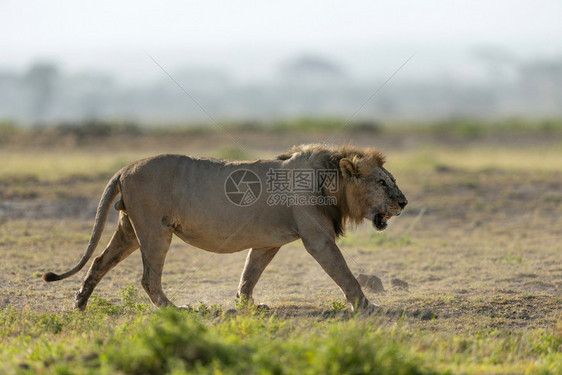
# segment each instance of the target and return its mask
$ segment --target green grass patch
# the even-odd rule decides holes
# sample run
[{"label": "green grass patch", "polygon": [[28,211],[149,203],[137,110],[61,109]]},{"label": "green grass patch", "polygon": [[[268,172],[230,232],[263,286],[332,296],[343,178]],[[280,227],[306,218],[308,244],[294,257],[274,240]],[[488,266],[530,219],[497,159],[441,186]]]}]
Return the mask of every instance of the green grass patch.
[{"label": "green grass patch", "polygon": [[474,139],[486,136],[493,135],[524,134],[558,134],[562,133],[562,118],[553,117],[555,118],[512,118],[490,119],[464,118],[455,118],[445,119],[429,122],[407,122],[388,124],[384,126],[385,131],[397,133],[405,133],[430,134],[453,137],[463,139]]},{"label": "green grass patch", "polygon": [[513,147],[493,146],[476,146],[468,148],[458,148],[442,146],[437,146],[412,150],[401,151],[391,155],[388,165],[396,174],[414,170],[418,171],[446,173],[455,173],[503,171],[530,171],[557,172],[562,169],[562,147],[558,144],[550,146],[543,146],[539,148],[527,147],[519,149]]},{"label": "green grass patch", "polygon": [[212,156],[218,158],[222,159],[237,160],[247,160],[256,159],[255,154],[247,150],[237,146],[233,145],[234,146],[225,146],[217,149],[212,152]]},{"label": "green grass patch", "polygon": [[0,156],[3,161],[0,171],[0,179],[13,179],[16,184],[20,180],[24,183],[39,183],[43,181],[58,181],[66,179],[79,180],[103,177],[108,178],[120,168],[135,160],[141,158],[144,154],[129,153],[125,154],[99,153],[92,151],[84,151],[76,150],[72,151],[40,150],[22,152],[12,151],[1,151]]},{"label": "green grass patch", "polygon": [[305,318],[283,319],[270,314],[240,313],[234,316],[213,317],[194,310],[163,309],[154,311],[138,300],[131,287],[123,291],[124,301],[119,305],[96,298],[86,312],[39,313],[20,311],[10,308],[0,310],[1,355],[0,371],[23,373],[55,373],[78,374],[84,373],[167,374],[365,374],[511,373],[556,374],[562,370],[562,335],[554,330],[537,329],[532,331],[482,330],[453,335],[444,332],[428,334],[431,324],[439,324],[439,320],[430,320],[426,329],[412,328],[406,316],[390,325],[380,318],[352,318],[348,320]]},{"label": "green grass patch", "polygon": [[357,247],[363,250],[368,250],[372,249],[375,250],[379,248],[399,248],[412,245],[413,241],[408,233],[403,234],[399,236],[395,236],[384,233],[377,232],[369,228],[369,231],[348,231],[345,236],[339,242],[344,248],[351,247]]},{"label": "green grass patch", "polygon": [[[10,348],[2,351],[3,366],[6,371],[49,373],[121,373],[134,374],[165,373],[278,374],[435,374],[439,372],[430,369],[405,345],[394,339],[387,339],[375,324],[364,321],[353,321],[318,325],[310,321],[300,321],[296,324],[272,317],[240,315],[213,323],[192,312],[169,309],[160,310],[152,314],[125,316],[95,309],[82,315],[78,313],[33,315],[29,313],[15,315],[12,311],[2,311],[0,323],[20,329],[22,335],[8,340]],[[79,328],[75,322],[100,317],[87,324],[91,331]],[[310,325],[307,331],[299,331],[300,324]]]}]

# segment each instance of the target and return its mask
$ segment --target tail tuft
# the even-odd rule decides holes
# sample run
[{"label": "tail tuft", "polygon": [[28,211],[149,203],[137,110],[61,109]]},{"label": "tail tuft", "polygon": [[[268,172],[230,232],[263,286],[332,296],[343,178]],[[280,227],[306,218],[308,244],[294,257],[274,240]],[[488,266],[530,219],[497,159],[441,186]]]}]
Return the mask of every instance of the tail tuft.
[{"label": "tail tuft", "polygon": [[60,276],[52,272],[47,272],[43,274],[42,278],[44,282],[51,282],[56,281],[61,279]]}]

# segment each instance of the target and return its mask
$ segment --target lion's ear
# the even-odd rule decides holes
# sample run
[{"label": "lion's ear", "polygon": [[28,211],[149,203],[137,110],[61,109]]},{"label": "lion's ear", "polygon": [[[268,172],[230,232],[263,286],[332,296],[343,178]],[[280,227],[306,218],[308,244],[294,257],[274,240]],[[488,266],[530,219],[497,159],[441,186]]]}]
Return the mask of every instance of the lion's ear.
[{"label": "lion's ear", "polygon": [[350,160],[346,158],[342,158],[339,163],[339,166],[342,173],[345,178],[350,178],[359,173],[359,172],[356,165]]}]

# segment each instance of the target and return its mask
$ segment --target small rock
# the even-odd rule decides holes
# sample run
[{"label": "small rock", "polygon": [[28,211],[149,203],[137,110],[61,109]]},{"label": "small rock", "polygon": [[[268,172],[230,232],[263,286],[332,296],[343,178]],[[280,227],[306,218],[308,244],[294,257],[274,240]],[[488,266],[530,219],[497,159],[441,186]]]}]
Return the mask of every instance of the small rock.
[{"label": "small rock", "polygon": [[367,288],[373,292],[376,293],[385,293],[385,290],[382,283],[381,279],[374,275],[372,275],[360,274],[357,278],[358,281],[361,286]]},{"label": "small rock", "polygon": [[401,289],[408,290],[409,288],[409,284],[406,282],[397,278],[393,278],[391,281],[391,285],[396,288]]}]

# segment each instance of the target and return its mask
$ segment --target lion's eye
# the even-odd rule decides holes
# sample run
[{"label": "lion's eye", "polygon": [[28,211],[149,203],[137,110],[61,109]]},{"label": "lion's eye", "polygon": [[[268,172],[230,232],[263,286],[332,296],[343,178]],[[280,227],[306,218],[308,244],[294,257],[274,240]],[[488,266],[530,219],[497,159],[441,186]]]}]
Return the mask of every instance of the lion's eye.
[{"label": "lion's eye", "polygon": [[379,183],[381,186],[386,186],[387,185],[385,180],[380,180]]}]

